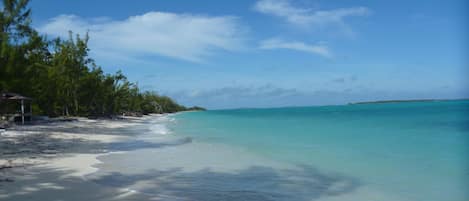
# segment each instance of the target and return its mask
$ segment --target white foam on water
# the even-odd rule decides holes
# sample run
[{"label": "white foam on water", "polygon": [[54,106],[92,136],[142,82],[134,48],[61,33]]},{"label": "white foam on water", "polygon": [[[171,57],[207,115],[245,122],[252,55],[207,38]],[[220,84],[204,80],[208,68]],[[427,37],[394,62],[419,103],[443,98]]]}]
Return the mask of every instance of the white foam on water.
[{"label": "white foam on water", "polygon": [[157,134],[166,135],[171,133],[170,131],[165,124],[157,123],[152,125],[148,128],[150,129],[152,134]]},{"label": "white foam on water", "polygon": [[166,135],[171,134],[171,130],[168,128],[168,124],[173,122],[176,120],[168,114],[158,114],[156,115],[152,115],[152,117],[150,121],[148,122],[150,131],[152,135],[153,134]]}]

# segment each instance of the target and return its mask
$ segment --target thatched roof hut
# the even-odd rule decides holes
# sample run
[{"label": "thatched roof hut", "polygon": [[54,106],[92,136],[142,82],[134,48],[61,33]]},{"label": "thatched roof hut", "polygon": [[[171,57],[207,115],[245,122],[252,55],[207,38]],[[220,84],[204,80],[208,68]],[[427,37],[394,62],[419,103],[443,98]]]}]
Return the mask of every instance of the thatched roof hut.
[{"label": "thatched roof hut", "polygon": [[[0,92],[0,115],[2,118],[2,120],[15,120],[15,118],[20,117],[21,119],[22,124],[24,124],[26,118],[27,119],[32,120],[32,98],[28,97],[15,93],[6,92],[2,92],[1,94]],[[25,112],[25,102],[29,102],[28,107],[29,105],[29,112]],[[18,105],[20,105],[20,110],[18,110]]]}]

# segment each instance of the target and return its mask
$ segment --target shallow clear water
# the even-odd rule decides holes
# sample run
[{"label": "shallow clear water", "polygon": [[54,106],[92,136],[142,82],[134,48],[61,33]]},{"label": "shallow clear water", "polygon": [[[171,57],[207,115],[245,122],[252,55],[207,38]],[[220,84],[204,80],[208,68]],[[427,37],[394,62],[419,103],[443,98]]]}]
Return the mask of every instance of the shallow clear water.
[{"label": "shallow clear water", "polygon": [[[119,176],[131,181],[144,180],[146,185],[133,184],[132,188],[144,193],[184,200],[428,200],[462,201],[469,200],[469,135],[469,101],[397,103],[267,109],[247,109],[181,113],[176,115],[156,118],[148,123],[151,132],[139,136],[154,143],[165,144],[161,148],[137,150],[104,157],[100,174],[120,172]],[[108,184],[117,182],[112,180],[96,180]]]}]

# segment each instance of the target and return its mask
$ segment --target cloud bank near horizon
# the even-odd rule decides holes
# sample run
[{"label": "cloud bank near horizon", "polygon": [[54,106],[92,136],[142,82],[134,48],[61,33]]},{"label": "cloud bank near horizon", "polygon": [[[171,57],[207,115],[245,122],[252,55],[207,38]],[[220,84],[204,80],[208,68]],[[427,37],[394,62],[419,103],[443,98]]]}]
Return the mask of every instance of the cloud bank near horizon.
[{"label": "cloud bank near horizon", "polygon": [[435,95],[449,99],[453,99],[468,98],[468,93],[463,89],[452,88],[445,91],[440,91],[436,93],[431,90],[422,91],[418,90],[396,90],[374,89],[363,86],[353,87],[343,82],[355,82],[355,78],[351,77],[349,78],[339,78],[342,80],[331,80],[331,82],[338,82],[344,85],[344,88],[326,89],[301,90],[294,88],[288,88],[270,84],[255,86],[248,86],[244,85],[236,86],[228,86],[202,90],[184,90],[165,94],[173,97],[179,102],[186,105],[202,105],[210,109],[219,109],[265,107],[279,107],[302,106],[327,105],[340,105],[355,102],[369,101],[388,100],[435,99]]}]

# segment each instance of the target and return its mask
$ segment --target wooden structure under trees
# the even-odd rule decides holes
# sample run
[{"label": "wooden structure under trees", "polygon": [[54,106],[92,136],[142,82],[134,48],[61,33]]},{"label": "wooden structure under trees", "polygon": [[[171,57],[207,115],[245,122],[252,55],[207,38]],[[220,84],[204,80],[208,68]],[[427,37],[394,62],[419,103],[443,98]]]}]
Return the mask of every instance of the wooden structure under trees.
[{"label": "wooden structure under trees", "polygon": [[[26,120],[32,121],[32,98],[27,97],[19,94],[14,93],[2,92],[0,95],[0,114],[1,120],[14,121],[19,121],[19,119],[23,125]],[[25,106],[29,106],[28,108]]]}]

